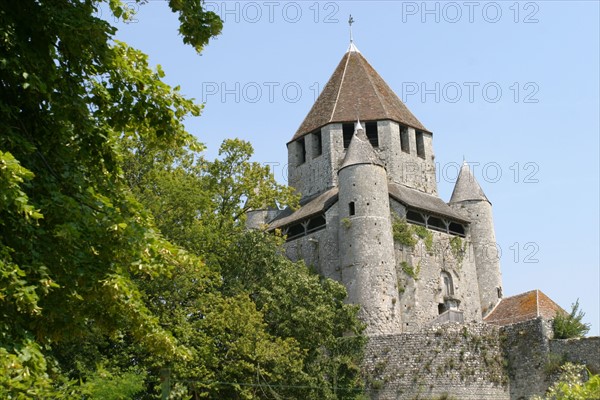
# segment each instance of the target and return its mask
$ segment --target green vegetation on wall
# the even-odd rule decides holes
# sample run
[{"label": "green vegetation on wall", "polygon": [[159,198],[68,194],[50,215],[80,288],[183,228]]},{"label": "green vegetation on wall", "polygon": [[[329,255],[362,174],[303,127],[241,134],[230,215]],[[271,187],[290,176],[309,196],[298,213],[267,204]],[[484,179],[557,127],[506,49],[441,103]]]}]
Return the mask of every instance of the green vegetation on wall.
[{"label": "green vegetation on wall", "polygon": [[392,224],[393,234],[394,240],[398,242],[403,245],[413,248],[417,244],[417,240],[413,234],[413,227],[407,223],[405,219],[402,219],[395,215],[394,215]]},{"label": "green vegetation on wall", "polygon": [[404,218],[403,219],[394,214],[392,226],[394,240],[405,246],[410,247],[412,250],[418,244],[419,239],[423,240],[427,252],[432,252],[433,248],[433,234],[426,227],[409,224]]},{"label": "green vegetation on wall", "polygon": [[401,264],[402,270],[409,276],[415,280],[418,280],[418,276],[420,272],[421,268],[421,263],[419,262],[416,267],[410,266],[407,262],[403,261]]},{"label": "green vegetation on wall", "polygon": [[459,266],[461,265],[464,258],[464,256],[466,248],[466,243],[463,243],[463,241],[460,237],[456,236],[452,238],[451,238],[449,242],[450,246],[450,249],[457,262],[458,267]]}]

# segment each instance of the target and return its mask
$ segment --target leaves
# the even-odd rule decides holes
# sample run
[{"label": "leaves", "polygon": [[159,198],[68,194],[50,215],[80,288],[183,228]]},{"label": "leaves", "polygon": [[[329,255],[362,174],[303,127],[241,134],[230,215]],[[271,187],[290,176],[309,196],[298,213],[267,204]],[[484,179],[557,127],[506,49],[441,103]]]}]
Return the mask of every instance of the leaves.
[{"label": "leaves", "polygon": [[[165,72],[149,66],[147,55],[113,39],[115,28],[95,16],[101,0],[43,2],[31,1],[0,5],[0,273],[0,398],[156,397],[160,390],[161,371],[171,371],[174,395],[219,398],[355,398],[362,388],[358,366],[364,341],[354,306],[344,304],[345,291],[342,285],[315,275],[307,266],[290,262],[283,254],[281,238],[264,232],[245,230],[246,214],[251,210],[297,204],[297,198],[290,189],[278,184],[268,167],[251,161],[252,145],[236,139],[224,141],[217,160],[206,161],[201,153],[203,146],[184,127],[185,118],[199,115],[202,108],[162,81]],[[220,18],[195,0],[170,0],[169,7],[179,15],[182,39],[199,51],[223,28]],[[128,19],[130,10],[121,0],[106,0],[115,17]]]},{"label": "leaves", "polygon": [[[189,353],[160,324],[159,318],[152,313],[139,286],[139,279],[166,276],[172,268],[186,259],[186,254],[162,238],[155,229],[152,218],[132,196],[124,178],[122,168],[127,146],[119,146],[120,140],[143,140],[148,148],[167,154],[181,147],[199,148],[182,124],[186,115],[198,115],[201,108],[161,81],[162,71],[149,69],[146,56],[122,43],[111,41],[116,28],[95,16],[100,1],[46,2],[26,1],[0,5],[0,217],[0,333],[1,397],[59,398],[82,390],[68,382],[59,348],[73,342],[91,347],[88,340],[97,345],[107,338],[128,336],[144,351],[166,360]],[[181,15],[186,18],[203,18],[200,2],[182,1]],[[109,0],[109,4],[115,15],[126,18],[127,9],[119,0]],[[192,30],[186,34],[198,44],[207,42],[209,37]],[[214,19],[207,22],[220,26],[220,21]]]},{"label": "leaves", "polygon": [[579,337],[583,337],[590,329],[590,324],[584,323],[582,321],[585,313],[579,310],[579,299],[572,305],[571,311],[568,315],[558,310],[553,321],[554,339],[566,339]]}]

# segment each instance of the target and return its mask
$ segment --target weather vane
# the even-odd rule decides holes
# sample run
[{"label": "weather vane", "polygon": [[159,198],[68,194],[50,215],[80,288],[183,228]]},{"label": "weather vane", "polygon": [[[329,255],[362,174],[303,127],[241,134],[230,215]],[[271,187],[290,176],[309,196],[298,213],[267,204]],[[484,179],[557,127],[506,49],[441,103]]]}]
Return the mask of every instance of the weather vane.
[{"label": "weather vane", "polygon": [[353,42],[352,29],[352,25],[354,22],[354,20],[351,14],[350,14],[348,22],[349,23],[350,31],[350,40],[351,44]]}]

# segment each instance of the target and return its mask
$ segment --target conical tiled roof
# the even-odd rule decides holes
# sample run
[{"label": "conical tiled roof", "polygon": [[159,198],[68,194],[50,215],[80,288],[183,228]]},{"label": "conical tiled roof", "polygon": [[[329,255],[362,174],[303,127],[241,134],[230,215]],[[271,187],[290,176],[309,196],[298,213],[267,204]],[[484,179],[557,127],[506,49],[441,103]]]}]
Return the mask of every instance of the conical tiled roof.
[{"label": "conical tiled roof", "polygon": [[470,200],[478,200],[489,201],[480,186],[471,172],[467,162],[465,161],[462,166],[458,177],[449,203],[455,203]]},{"label": "conical tiled roof", "polygon": [[362,120],[393,120],[420,130],[428,131],[409,110],[375,70],[353,45],[342,59],[308,114],[292,139],[295,140],[329,123],[355,121],[359,113]]},{"label": "conical tiled roof", "polygon": [[378,165],[383,167],[383,164],[370,143],[359,122],[356,130],[352,138],[341,166],[340,166],[339,170],[351,165],[368,164]]}]

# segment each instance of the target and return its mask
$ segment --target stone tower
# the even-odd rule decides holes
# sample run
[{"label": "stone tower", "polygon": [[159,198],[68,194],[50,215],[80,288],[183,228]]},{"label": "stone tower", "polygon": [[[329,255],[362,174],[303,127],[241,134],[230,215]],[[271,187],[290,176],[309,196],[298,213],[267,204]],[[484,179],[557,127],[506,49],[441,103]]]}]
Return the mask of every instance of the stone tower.
[{"label": "stone tower", "polygon": [[337,67],[313,106],[288,145],[288,184],[297,189],[305,198],[337,185],[337,172],[354,131],[354,123],[359,117],[364,123],[365,133],[386,167],[390,180],[435,195],[437,191],[432,143],[432,135],[407,108],[358,50],[352,44]]},{"label": "stone tower", "polygon": [[500,264],[492,213],[492,205],[471,172],[466,160],[462,166],[453,191],[449,204],[453,208],[471,221],[470,229],[475,261],[477,268],[477,277],[482,310],[484,318],[492,310],[502,297],[502,288]]},{"label": "stone tower", "polygon": [[[293,260],[303,260],[324,276],[344,283],[348,291],[348,301],[361,305],[361,318],[368,324],[367,335],[372,336],[418,331],[429,325],[447,322],[482,322],[482,302],[488,310],[497,303],[500,284],[499,265],[482,256],[482,245],[494,239],[490,204],[470,195],[453,197],[452,207],[437,196],[432,135],[408,109],[352,43],[306,117],[288,144],[288,183],[301,194],[300,208],[294,211],[287,209],[273,215],[264,211],[253,216],[253,225],[267,223],[270,230],[278,229],[287,235],[286,253]],[[464,186],[463,177],[457,183],[456,193],[471,193]],[[362,121],[355,130],[357,118]],[[484,220],[475,223],[480,214]]]},{"label": "stone tower", "polygon": [[341,279],[348,291],[348,302],[361,304],[360,317],[367,325],[366,334],[370,336],[390,334],[399,332],[401,328],[393,238],[390,220],[389,198],[387,186],[387,176],[384,166],[372,147],[359,121],[338,174],[339,179],[340,253]]}]

